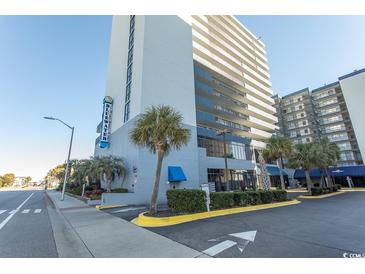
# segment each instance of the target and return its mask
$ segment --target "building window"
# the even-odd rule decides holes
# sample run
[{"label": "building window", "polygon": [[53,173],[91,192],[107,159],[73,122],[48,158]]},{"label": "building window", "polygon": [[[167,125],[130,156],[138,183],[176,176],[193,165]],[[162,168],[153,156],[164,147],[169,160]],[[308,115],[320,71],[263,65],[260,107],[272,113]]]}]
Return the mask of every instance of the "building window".
[{"label": "building window", "polygon": [[229,169],[228,171],[227,178],[230,184],[226,184],[226,180],[224,175],[225,171],[224,169],[219,169],[207,168],[208,178],[208,183],[215,183],[215,188],[217,192],[221,191],[242,190],[247,189],[245,188],[253,187],[256,182],[256,176],[255,171],[251,170],[247,170]]},{"label": "building window", "polygon": [[[226,154],[227,158],[243,160],[252,160],[252,147],[248,145],[241,143],[236,142],[226,141]],[[206,155],[209,157],[215,157],[224,158],[224,143],[223,141],[210,138],[201,136],[198,136],[198,147],[205,148],[206,150]]]},{"label": "building window", "polygon": [[130,104],[131,94],[132,78],[133,58],[134,39],[135,19],[135,15],[131,15],[130,18],[130,28],[129,33],[128,52],[127,67],[126,88],[125,102],[124,113],[124,122],[128,122],[130,115]]}]

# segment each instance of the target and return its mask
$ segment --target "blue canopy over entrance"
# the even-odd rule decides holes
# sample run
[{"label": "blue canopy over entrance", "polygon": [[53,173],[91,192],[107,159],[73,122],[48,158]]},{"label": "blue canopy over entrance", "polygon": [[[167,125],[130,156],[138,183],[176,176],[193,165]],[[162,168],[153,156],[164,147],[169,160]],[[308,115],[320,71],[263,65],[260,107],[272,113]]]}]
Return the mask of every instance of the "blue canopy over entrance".
[{"label": "blue canopy over entrance", "polygon": [[[351,177],[360,177],[365,176],[365,167],[364,165],[361,165],[357,166],[352,166],[334,167],[329,169],[330,175],[336,177],[350,176]],[[294,174],[294,178],[296,179],[300,179],[305,178],[304,170],[302,169],[297,169]],[[319,169],[312,169],[310,172],[310,176],[314,178],[317,177],[321,177],[321,175]]]},{"label": "blue canopy over entrance", "polygon": [[181,167],[179,166],[168,166],[168,181],[171,182],[175,182],[186,181],[187,179]]},{"label": "blue canopy over entrance", "polygon": [[[280,174],[279,167],[274,165],[266,165],[267,170],[270,176],[280,176]],[[288,176],[288,174],[282,169],[283,176]]]}]

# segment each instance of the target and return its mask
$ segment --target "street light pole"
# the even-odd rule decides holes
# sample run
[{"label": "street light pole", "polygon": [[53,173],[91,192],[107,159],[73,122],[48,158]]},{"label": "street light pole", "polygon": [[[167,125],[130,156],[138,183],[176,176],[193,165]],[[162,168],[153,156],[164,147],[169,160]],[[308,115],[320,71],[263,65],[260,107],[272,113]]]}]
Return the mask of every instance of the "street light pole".
[{"label": "street light pole", "polygon": [[72,145],[73,141],[74,127],[67,124],[61,120],[57,118],[49,117],[44,117],[44,119],[52,120],[56,120],[60,122],[66,126],[70,129],[71,129],[71,135],[69,147],[67,160],[65,173],[63,185],[62,189],[61,200],[62,202],[64,199],[65,189],[66,187],[69,170],[70,157],[71,153]]}]

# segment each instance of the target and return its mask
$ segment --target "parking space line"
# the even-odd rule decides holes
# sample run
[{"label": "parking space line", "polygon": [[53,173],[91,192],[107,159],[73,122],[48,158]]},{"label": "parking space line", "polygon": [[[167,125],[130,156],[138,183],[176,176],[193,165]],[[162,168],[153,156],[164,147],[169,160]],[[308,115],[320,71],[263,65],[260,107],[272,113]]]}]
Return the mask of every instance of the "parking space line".
[{"label": "parking space line", "polygon": [[35,208],[34,213],[41,213],[42,209],[36,209]]},{"label": "parking space line", "polygon": [[30,211],[30,209],[26,209],[22,211],[23,215],[25,213],[29,213]]},{"label": "parking space line", "polygon": [[132,208],[128,208],[115,211],[111,212],[112,213],[119,213],[131,211],[146,209],[146,207],[130,207]]},{"label": "parking space line", "polygon": [[[7,218],[0,223],[0,230],[8,223],[15,214],[13,213],[14,214],[9,214]],[[24,204],[33,196],[34,192],[30,194],[31,195],[27,197],[29,198],[27,198],[17,207],[16,211],[19,211]]]}]

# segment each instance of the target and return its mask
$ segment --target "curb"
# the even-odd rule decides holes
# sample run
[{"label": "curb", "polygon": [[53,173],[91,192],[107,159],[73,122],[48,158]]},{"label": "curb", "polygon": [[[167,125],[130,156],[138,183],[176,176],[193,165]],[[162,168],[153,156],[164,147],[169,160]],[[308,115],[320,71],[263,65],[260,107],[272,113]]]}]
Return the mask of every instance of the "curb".
[{"label": "curb", "polygon": [[287,189],[287,191],[286,189],[287,193],[304,193],[308,191],[305,189]]},{"label": "curb", "polygon": [[342,191],[338,191],[340,192],[336,192],[322,195],[314,196],[306,196],[302,195],[295,198],[304,199],[321,199],[330,197],[346,193]]},{"label": "curb", "polygon": [[106,206],[100,205],[96,205],[95,208],[99,210],[104,209],[116,208],[121,207],[125,207],[129,205],[123,204],[124,205],[120,204],[118,205],[104,205]]},{"label": "curb", "polygon": [[139,214],[139,216],[131,221],[134,224],[143,227],[158,227],[169,226],[189,222],[203,219],[234,214],[247,212],[260,210],[273,208],[287,206],[302,203],[296,199],[291,201],[279,202],[278,203],[257,205],[253,206],[234,208],[225,209],[199,213],[183,215],[168,217],[151,217],[143,215],[147,212]]},{"label": "curb", "polygon": [[342,188],[341,191],[348,192],[364,192],[365,190],[365,188]]}]

